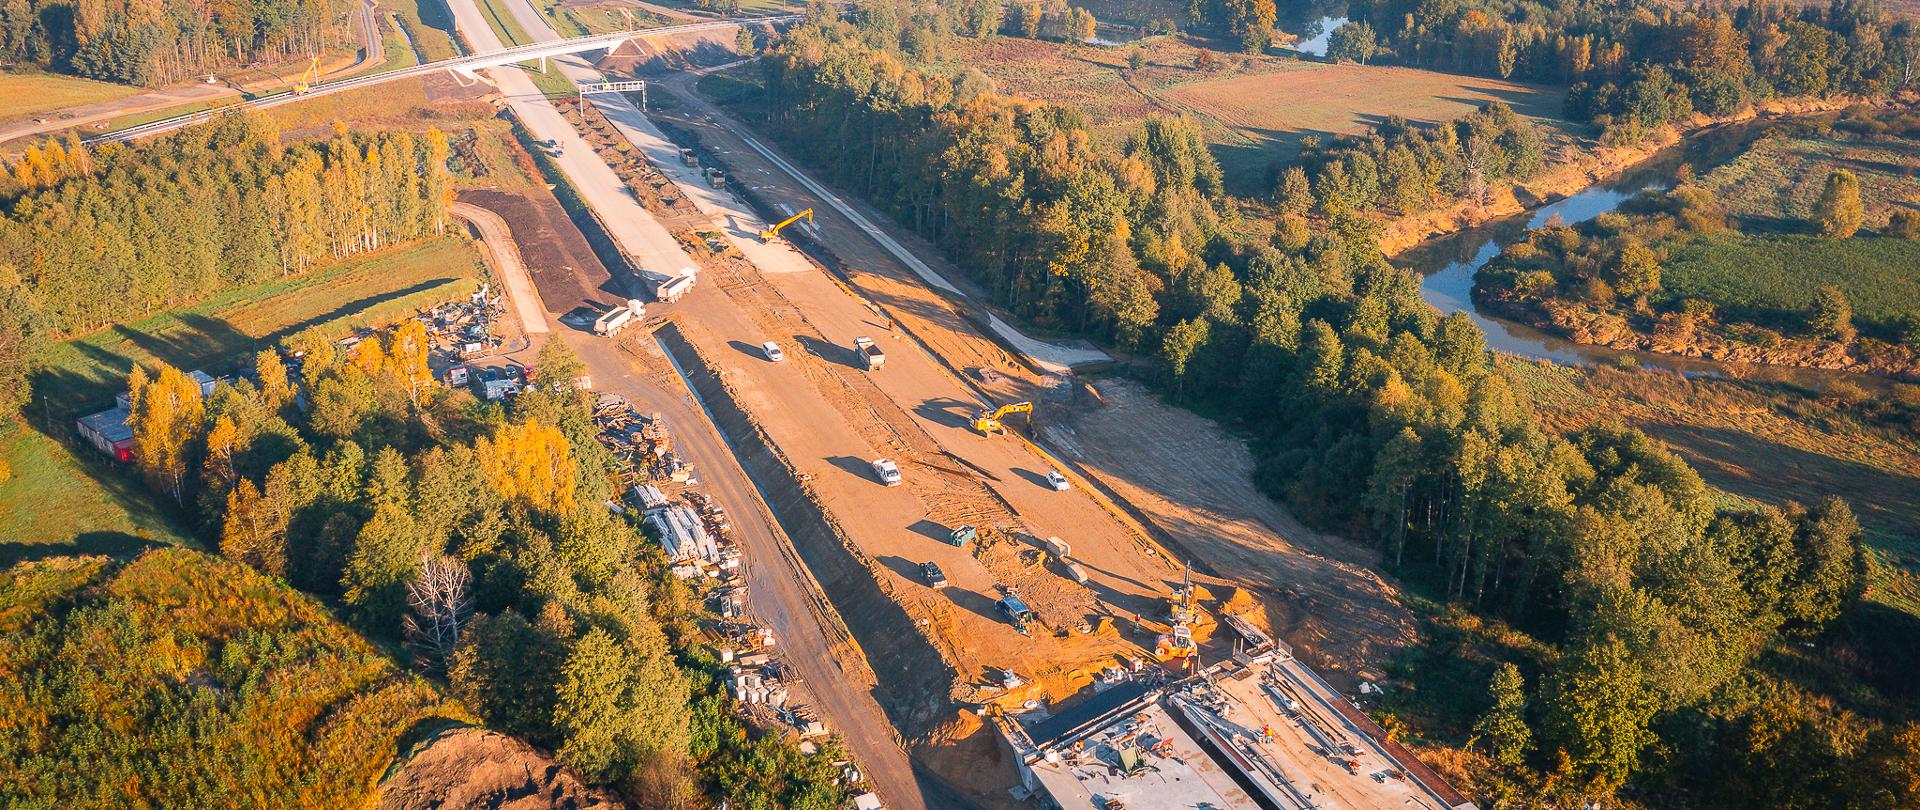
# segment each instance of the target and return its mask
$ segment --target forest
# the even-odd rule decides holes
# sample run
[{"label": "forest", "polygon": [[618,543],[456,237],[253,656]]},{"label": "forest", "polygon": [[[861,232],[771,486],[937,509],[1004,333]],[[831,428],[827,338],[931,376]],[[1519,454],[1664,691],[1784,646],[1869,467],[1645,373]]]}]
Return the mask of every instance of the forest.
[{"label": "forest", "polygon": [[[0,182],[0,347],[17,349],[0,353],[0,381],[24,381],[30,373],[37,345],[203,299],[218,290],[297,274],[354,256],[445,231],[451,190],[446,137],[433,130],[420,137],[397,131],[360,132],[294,144],[281,144],[270,122],[253,115],[230,115],[135,148],[112,145],[94,151],[73,141],[29,148]],[[0,415],[11,416],[26,393],[23,383],[0,392]]]},{"label": "forest", "polygon": [[147,86],[177,83],[223,68],[317,53],[324,49],[355,44],[349,20],[353,4],[344,0],[265,0],[261,2],[194,3],[177,0],[149,3],[120,0],[10,0],[0,4],[0,68],[41,67],[101,80]]},{"label": "forest", "polygon": [[1609,144],[1632,143],[1697,111],[1723,117],[1770,98],[1840,96],[1883,97],[1913,84],[1920,64],[1920,23],[1907,18],[1896,22],[1874,0],[1835,0],[1827,5],[1748,2],[1715,9],[1657,3],[1601,4],[1567,0],[1516,3],[1475,0],[1374,0],[1354,4],[1355,19],[1378,31],[1382,43],[1404,64],[1569,86],[1567,117],[1597,127]]},{"label": "forest", "polygon": [[[1796,687],[1755,667],[1766,656],[1828,630],[1858,604],[1866,570],[1858,523],[1844,501],[1806,492],[1809,506],[1766,507],[1720,500],[1684,462],[1644,435],[1625,428],[1594,428],[1563,436],[1543,432],[1465,315],[1440,317],[1420,299],[1415,277],[1386,264],[1377,247],[1377,224],[1354,213],[1381,196],[1316,196],[1310,179],[1288,205],[1322,212],[1315,222],[1293,215],[1266,229],[1243,221],[1222,194],[1220,171],[1190,120],[1155,116],[1118,144],[1096,145],[1075,110],[998,95],[975,75],[942,76],[917,68],[902,51],[920,20],[939,27],[939,8],[894,11],[845,23],[815,18],[766,58],[760,113],[787,146],[940,246],[1003,306],[1049,327],[1091,335],[1134,357],[1173,399],[1231,418],[1255,436],[1261,485],[1314,524],[1379,544],[1389,569],[1450,610],[1502,623],[1532,642],[1509,649],[1470,747],[1494,761],[1484,784],[1525,804],[1617,793],[1706,806],[1824,806],[1835,795],[1852,807],[1894,807],[1920,800],[1920,787],[1885,766],[1915,767],[1914,727],[1885,661],[1870,666],[1888,691],[1871,716],[1853,718],[1856,745],[1748,735],[1758,711],[1783,711],[1779,701],[1752,699],[1756,687],[1791,704]],[[1479,170],[1525,171],[1538,152],[1497,107],[1462,122],[1311,155],[1326,166],[1378,155],[1444,177],[1474,142]],[[1788,713],[1817,739],[1821,710],[1800,704]],[[1751,781],[1767,764],[1791,760],[1797,767]]]},{"label": "forest", "polygon": [[633,523],[604,506],[614,497],[611,460],[596,439],[586,392],[572,386],[582,367],[563,341],[548,341],[537,361],[543,377],[565,382],[532,388],[506,408],[441,388],[427,372],[425,329],[410,319],[342,352],[322,337],[299,341],[300,362],[291,366],[274,350],[261,351],[246,378],[202,398],[195,382],[173,367],[136,368],[129,381],[139,472],[151,487],[183,505],[225,556],[320,598],[370,639],[405,650],[414,670],[432,677],[487,726],[525,739],[641,806],[677,806],[703,795],[746,808],[834,808],[843,796],[832,749],[807,757],[773,736],[750,733],[731,711],[720,677],[723,669],[696,629],[701,602]]}]

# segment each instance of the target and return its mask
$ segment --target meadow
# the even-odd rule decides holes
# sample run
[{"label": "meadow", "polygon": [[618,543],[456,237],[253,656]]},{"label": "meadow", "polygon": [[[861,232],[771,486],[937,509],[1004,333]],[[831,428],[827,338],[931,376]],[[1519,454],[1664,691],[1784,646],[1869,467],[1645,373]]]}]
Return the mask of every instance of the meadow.
[{"label": "meadow", "polygon": [[1794,132],[1795,127],[1785,127],[1757,141],[1741,155],[1705,173],[1699,181],[1730,214],[1751,227],[1797,231],[1811,214],[1831,170],[1847,169],[1860,178],[1862,200],[1868,211],[1868,228],[1883,226],[1892,210],[1920,206],[1920,141],[1895,138],[1836,137],[1834,133]]},{"label": "meadow", "polygon": [[1671,249],[1661,277],[1665,295],[1673,299],[1695,298],[1715,303],[1726,317],[1779,327],[1796,328],[1804,324],[1818,286],[1835,285],[1847,295],[1857,325],[1868,334],[1890,339],[1898,338],[1898,318],[1920,314],[1920,241],[1868,236],[1837,240],[1801,235],[1732,233],[1688,241]]},{"label": "meadow", "polygon": [[265,575],[217,557],[186,549],[161,549],[122,563],[99,557],[61,557],[18,565],[0,575],[0,704],[7,705],[7,734],[0,734],[0,758],[9,764],[10,778],[0,781],[0,803],[9,806],[194,806],[216,796],[258,806],[337,807],[372,805],[375,784],[408,742],[434,730],[473,719],[422,679],[399,670],[383,652],[334,619],[326,605]]},{"label": "meadow", "polygon": [[142,88],[38,71],[0,71],[0,122],[9,122],[71,107],[119,99],[139,93]]}]

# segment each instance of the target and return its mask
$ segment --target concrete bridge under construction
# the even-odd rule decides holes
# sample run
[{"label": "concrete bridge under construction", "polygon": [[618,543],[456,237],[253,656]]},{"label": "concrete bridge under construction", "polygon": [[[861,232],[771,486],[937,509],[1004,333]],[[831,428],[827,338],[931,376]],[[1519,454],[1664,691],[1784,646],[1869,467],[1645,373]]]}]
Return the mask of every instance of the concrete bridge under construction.
[{"label": "concrete bridge under construction", "polygon": [[230,106],[184,114],[118,130],[85,139],[88,144],[123,142],[168,132],[205,121],[226,111],[243,108],[266,109],[307,99],[445,71],[453,73],[463,81],[484,81],[476,72],[482,69],[532,61],[541,61],[562,55],[616,49],[623,43],[650,37],[666,36],[751,25],[780,25],[800,21],[802,14],[723,19],[600,34],[536,43],[465,55],[390,71],[313,84],[303,92],[288,92],[247,100]]}]

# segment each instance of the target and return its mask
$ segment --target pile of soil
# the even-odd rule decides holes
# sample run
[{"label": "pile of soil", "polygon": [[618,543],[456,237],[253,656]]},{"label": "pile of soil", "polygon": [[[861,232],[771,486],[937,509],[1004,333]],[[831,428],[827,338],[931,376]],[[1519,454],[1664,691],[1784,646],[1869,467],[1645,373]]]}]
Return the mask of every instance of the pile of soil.
[{"label": "pile of soil", "polygon": [[466,808],[487,808],[491,810],[519,810],[619,808],[625,805],[604,792],[588,787],[578,774],[519,739],[479,728],[459,728],[440,733],[417,748],[411,757],[379,785],[379,807],[383,810],[456,810]]}]

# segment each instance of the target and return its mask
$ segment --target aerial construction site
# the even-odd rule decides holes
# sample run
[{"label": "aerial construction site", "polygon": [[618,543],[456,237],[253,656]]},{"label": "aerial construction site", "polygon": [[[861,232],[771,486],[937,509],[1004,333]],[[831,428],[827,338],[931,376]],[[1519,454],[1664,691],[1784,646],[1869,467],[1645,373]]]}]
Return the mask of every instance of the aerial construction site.
[{"label": "aerial construction site", "polygon": [[[698,32],[600,61],[558,56],[552,66],[579,83],[648,77],[647,94],[603,94],[555,105],[514,92],[526,73],[494,70],[505,106],[519,117],[546,172],[572,185],[570,208],[548,194],[467,192],[461,202],[499,215],[508,228],[483,233],[496,266],[526,279],[507,283],[544,322],[527,331],[573,344],[617,407],[673,426],[676,457],[697,472],[657,488],[638,479],[631,508],[662,510],[655,525],[669,551],[699,547],[700,515],[720,510],[738,541],[737,572],[687,565],[686,575],[713,582],[739,624],[775,644],[733,644],[756,665],[776,659],[781,701],[805,732],[839,733],[885,806],[1239,807],[1456,806],[1461,800],[1301,660],[1332,665],[1349,689],[1377,675],[1373,647],[1409,633],[1410,617],[1363,567],[1366,552],[1307,532],[1251,487],[1244,448],[1206,423],[1160,404],[1123,378],[1086,377],[1114,363],[1092,345],[1043,341],[1023,334],[925,246],[811,177],[697,94],[686,55],[718,51],[732,36]],[[537,39],[552,33],[527,3],[505,3]],[[678,490],[692,493],[701,511],[666,505]],[[745,689],[765,701],[767,685],[748,672]],[[464,33],[472,5],[453,3]]]}]

